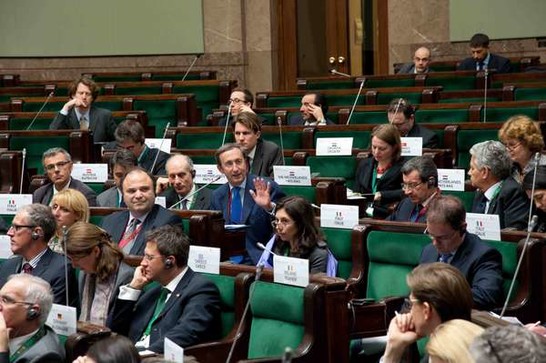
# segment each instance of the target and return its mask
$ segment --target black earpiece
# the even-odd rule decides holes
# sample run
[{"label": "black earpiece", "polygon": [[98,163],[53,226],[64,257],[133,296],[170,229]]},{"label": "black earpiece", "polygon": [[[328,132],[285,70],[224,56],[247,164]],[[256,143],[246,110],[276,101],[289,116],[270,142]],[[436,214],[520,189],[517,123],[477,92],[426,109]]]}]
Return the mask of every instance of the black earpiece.
[{"label": "black earpiece", "polygon": [[26,319],[30,321],[30,320],[34,320],[38,318],[40,315],[40,311],[35,307],[29,306],[27,310],[27,314]]},{"label": "black earpiece", "polygon": [[170,269],[174,266],[173,263],[172,259],[171,258],[167,258],[164,262],[164,268],[166,269]]},{"label": "black earpiece", "polygon": [[430,188],[435,187],[436,185],[436,178],[433,176],[432,176],[428,178],[427,182],[427,186]]},{"label": "black earpiece", "polygon": [[192,179],[193,177],[194,179],[196,175],[196,171],[195,170],[191,170]]}]

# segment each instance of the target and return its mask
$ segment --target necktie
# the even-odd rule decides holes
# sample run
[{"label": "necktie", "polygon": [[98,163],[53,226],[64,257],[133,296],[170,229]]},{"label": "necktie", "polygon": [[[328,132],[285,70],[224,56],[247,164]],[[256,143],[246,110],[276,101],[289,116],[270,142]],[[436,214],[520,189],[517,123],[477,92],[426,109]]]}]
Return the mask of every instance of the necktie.
[{"label": "necktie", "polygon": [[80,129],[83,130],[88,130],[89,128],[89,123],[85,115],[82,115],[80,119]]},{"label": "necktie", "polygon": [[439,262],[448,263],[449,263],[450,258],[454,255],[451,253],[448,253],[444,254],[440,254],[439,258]]},{"label": "necktie", "polygon": [[488,200],[486,196],[484,195],[483,194],[475,210],[475,213],[482,213],[482,214],[486,213],[486,207]]},{"label": "necktie", "polygon": [[149,336],[154,322],[162,311],[165,305],[167,296],[170,291],[166,288],[162,288],[159,296],[157,300],[156,304],[152,317],[149,322],[143,334],[143,338]]},{"label": "necktie", "polygon": [[231,222],[236,224],[241,222],[242,216],[242,207],[240,195],[240,187],[234,187],[232,188],[231,209]]},{"label": "necktie", "polygon": [[23,264],[22,269],[23,273],[28,274],[32,274],[33,268],[31,264],[27,262]]},{"label": "necktie", "polygon": [[187,201],[188,203],[187,199],[183,199],[180,205],[180,209],[185,210],[189,209],[187,207]]},{"label": "necktie", "polygon": [[122,238],[119,243],[119,247],[122,248],[122,249],[133,241],[138,233],[139,230],[138,227],[140,223],[140,219],[134,218],[129,224],[129,225]]},{"label": "necktie", "polygon": [[410,219],[411,222],[418,222],[419,218],[426,214],[426,208],[419,204],[420,205],[416,205],[411,214]]},{"label": "necktie", "polygon": [[485,69],[485,63],[483,61],[479,61],[477,64],[477,69],[480,70],[480,71]]}]

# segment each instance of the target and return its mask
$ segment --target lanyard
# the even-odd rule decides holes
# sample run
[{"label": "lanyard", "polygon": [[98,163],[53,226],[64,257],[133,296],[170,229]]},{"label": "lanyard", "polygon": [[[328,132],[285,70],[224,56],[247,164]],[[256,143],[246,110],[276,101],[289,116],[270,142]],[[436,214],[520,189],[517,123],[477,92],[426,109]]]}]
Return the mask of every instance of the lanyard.
[{"label": "lanyard", "polygon": [[14,362],[40,339],[45,336],[46,332],[45,326],[41,326],[39,330],[31,337],[27,340],[19,347],[15,353],[10,356],[9,360],[10,362]]},{"label": "lanyard", "polygon": [[372,181],[372,191],[374,195],[376,193],[377,185],[377,168],[373,168]]}]

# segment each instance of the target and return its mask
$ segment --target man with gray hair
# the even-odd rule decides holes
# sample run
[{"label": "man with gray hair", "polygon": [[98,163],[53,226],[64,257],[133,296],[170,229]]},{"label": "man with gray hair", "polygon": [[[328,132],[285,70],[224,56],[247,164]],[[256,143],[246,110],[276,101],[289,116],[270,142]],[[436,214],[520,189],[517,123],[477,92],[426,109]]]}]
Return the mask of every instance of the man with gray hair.
[{"label": "man with gray hair", "polygon": [[26,274],[10,275],[7,282],[0,291],[0,302],[2,307],[0,317],[0,363],[9,362],[63,362],[65,358],[65,352],[57,336],[52,329],[45,325],[48,316],[52,306],[53,296],[49,283],[38,277]]},{"label": "man with gray hair", "polygon": [[438,187],[438,175],[437,168],[432,158],[428,156],[419,156],[409,160],[402,166],[403,182],[402,187],[406,197],[400,202],[395,210],[386,220],[395,221],[417,222],[422,223],[426,222],[426,213],[428,205],[434,198],[440,194],[440,190]]},{"label": "man with gray hair", "polygon": [[474,145],[470,150],[471,158],[468,174],[472,185],[478,189],[473,202],[472,213],[495,214],[499,215],[501,229],[508,228],[519,230],[526,230],[529,213],[530,201],[521,186],[511,175],[512,161],[506,148],[500,141],[486,141]]},{"label": "man with gray hair", "polygon": [[73,168],[73,164],[70,154],[62,148],[54,147],[45,151],[42,157],[42,161],[44,169],[47,173],[49,182],[33,192],[33,203],[39,203],[49,205],[54,195],[60,191],[69,188],[79,190],[86,198],[90,206],[96,206],[96,193],[88,186],[82,182],[71,177],[71,173]]}]

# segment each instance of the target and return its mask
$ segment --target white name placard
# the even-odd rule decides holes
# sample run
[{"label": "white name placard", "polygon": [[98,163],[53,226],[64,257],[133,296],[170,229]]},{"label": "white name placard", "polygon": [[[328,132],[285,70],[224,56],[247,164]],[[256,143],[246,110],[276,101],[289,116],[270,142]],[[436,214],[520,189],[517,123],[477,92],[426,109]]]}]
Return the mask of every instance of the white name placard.
[{"label": "white name placard", "polygon": [[164,359],[169,362],[182,363],[183,363],[184,355],[184,349],[178,345],[168,338],[164,338]]},{"label": "white name placard", "polygon": [[151,138],[146,138],[145,140],[145,144],[150,148],[156,148],[167,153],[170,153],[171,149],[171,144],[172,140],[171,139]]},{"label": "white name placard", "polygon": [[274,282],[284,284],[304,287],[309,284],[309,261],[306,259],[295,258],[294,257],[276,256],[273,256],[274,269]]},{"label": "white name placard", "polygon": [[165,208],[166,208],[166,197],[162,196],[156,196],[155,199],[155,204],[157,204]]},{"label": "white name placard", "polygon": [[501,241],[500,224],[499,216],[495,214],[466,213],[467,230],[471,233],[473,233],[484,239]]},{"label": "white name placard", "polygon": [[206,184],[211,182],[219,177],[221,178],[216,181],[212,184],[223,184],[227,183],[227,180],[223,174],[218,170],[217,165],[213,164],[194,164],[194,170],[196,171],[196,175],[194,178],[194,183],[199,184]]},{"label": "white name placard", "polygon": [[422,154],[422,138],[420,137],[401,137],[401,144],[402,148],[401,153],[402,156],[421,156]]},{"label": "white name placard", "polygon": [[85,183],[104,183],[108,178],[108,168],[107,164],[103,163],[75,163],[71,174],[72,178],[79,180]]},{"label": "white name placard", "polygon": [[15,215],[20,207],[25,205],[32,204],[32,194],[0,194],[0,214]]},{"label": "white name placard", "polygon": [[200,272],[215,274],[220,274],[220,249],[218,248],[191,245],[189,251],[188,261],[188,265],[192,270]]},{"label": "white name placard", "polygon": [[438,169],[438,185],[441,190],[452,191],[465,191],[465,169]]},{"label": "white name placard", "polygon": [[77,329],[77,315],[76,308],[57,304],[53,304],[50,312],[47,319],[46,324],[50,326],[54,330],[56,334],[61,335],[68,336],[76,333]]},{"label": "white name placard", "polygon": [[330,155],[343,156],[350,156],[352,153],[353,137],[342,137],[338,138],[317,138],[316,145],[316,156],[326,156]]},{"label": "white name placard", "polygon": [[274,180],[280,185],[312,186],[311,175],[309,166],[273,166],[274,176]]},{"label": "white name placard", "polygon": [[321,204],[321,214],[320,219],[321,227],[325,227],[345,229],[351,229],[358,224],[359,210],[358,206],[341,205],[327,204]]},{"label": "white name placard", "polygon": [[11,250],[11,244],[10,237],[6,235],[0,235],[0,258],[2,259],[6,259],[11,258],[13,254]]}]

